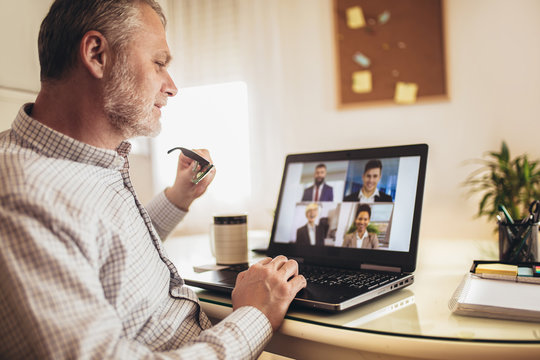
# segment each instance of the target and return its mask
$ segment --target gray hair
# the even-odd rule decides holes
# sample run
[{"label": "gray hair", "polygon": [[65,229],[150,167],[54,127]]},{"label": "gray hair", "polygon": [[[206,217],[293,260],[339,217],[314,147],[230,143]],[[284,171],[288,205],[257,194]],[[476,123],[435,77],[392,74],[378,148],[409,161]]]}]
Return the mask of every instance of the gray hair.
[{"label": "gray hair", "polygon": [[107,40],[114,54],[118,54],[125,49],[133,34],[140,28],[139,4],[147,4],[157,13],[164,27],[167,22],[160,5],[154,0],[56,0],[52,5],[47,15],[42,22],[39,34],[38,43],[39,60],[41,68],[40,77],[41,81],[54,80],[59,80],[75,65],[80,41],[87,32],[93,30],[100,32]]}]

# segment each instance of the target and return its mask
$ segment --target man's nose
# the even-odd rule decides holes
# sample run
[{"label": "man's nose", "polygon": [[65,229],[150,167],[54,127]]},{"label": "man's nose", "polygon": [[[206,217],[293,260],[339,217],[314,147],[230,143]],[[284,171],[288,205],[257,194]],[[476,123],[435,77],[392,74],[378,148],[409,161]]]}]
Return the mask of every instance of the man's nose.
[{"label": "man's nose", "polygon": [[169,73],[167,71],[167,77],[164,85],[163,92],[164,92],[170,97],[171,97],[175,96],[178,92],[178,90],[176,86]]}]

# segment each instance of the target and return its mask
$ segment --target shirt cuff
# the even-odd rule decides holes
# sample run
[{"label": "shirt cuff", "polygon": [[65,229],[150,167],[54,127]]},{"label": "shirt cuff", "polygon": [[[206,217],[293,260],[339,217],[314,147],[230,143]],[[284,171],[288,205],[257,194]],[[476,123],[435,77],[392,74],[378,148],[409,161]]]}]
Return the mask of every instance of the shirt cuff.
[{"label": "shirt cuff", "polygon": [[241,346],[247,353],[243,354],[250,358],[255,359],[260,355],[270,340],[273,334],[271,325],[269,320],[261,311],[254,307],[250,306],[245,306],[236,310],[213,327],[213,329],[219,332],[229,329],[234,328],[238,339],[242,343]]},{"label": "shirt cuff", "polygon": [[180,209],[170,202],[165,195],[165,191],[162,191],[147,204],[146,208],[154,226],[161,239],[164,240],[185,216],[187,212]]}]

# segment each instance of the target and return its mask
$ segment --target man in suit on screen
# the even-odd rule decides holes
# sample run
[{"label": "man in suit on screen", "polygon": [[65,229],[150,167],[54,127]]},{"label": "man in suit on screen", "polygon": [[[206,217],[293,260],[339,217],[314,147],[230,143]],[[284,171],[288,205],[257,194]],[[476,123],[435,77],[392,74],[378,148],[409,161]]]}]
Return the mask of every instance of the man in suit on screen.
[{"label": "man in suit on screen", "polygon": [[318,164],[315,169],[314,178],[314,184],[304,190],[302,201],[313,201],[315,202],[326,201],[330,202],[333,201],[333,188],[325,183],[325,178],[327,173],[327,169],[325,164]]},{"label": "man in suit on screen", "polygon": [[348,202],[359,202],[363,203],[384,202],[391,202],[393,201],[391,196],[378,189],[377,187],[382,175],[382,165],[381,160],[375,159],[369,161],[366,163],[362,177],[363,182],[362,187],[359,191],[350,194],[344,197],[343,201]]}]

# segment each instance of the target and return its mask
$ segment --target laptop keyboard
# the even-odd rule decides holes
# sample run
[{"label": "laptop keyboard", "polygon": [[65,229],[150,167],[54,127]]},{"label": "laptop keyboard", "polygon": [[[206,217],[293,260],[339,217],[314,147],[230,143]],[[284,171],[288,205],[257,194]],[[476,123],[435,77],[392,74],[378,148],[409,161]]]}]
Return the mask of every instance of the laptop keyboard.
[{"label": "laptop keyboard", "polygon": [[300,265],[300,273],[304,275],[308,282],[324,285],[337,286],[343,286],[361,289],[365,289],[369,290],[397,279],[404,275],[397,273],[390,273],[374,271],[358,271],[342,269],[319,267],[321,266]]},{"label": "laptop keyboard", "polygon": [[[299,273],[303,275],[309,283],[319,284],[319,285],[342,286],[360,289],[364,289],[369,290],[401,278],[405,275],[401,273],[393,273],[364,270],[360,271],[332,268],[311,265],[299,264]],[[246,264],[230,266],[228,270],[239,272],[246,270],[249,266]]]}]

